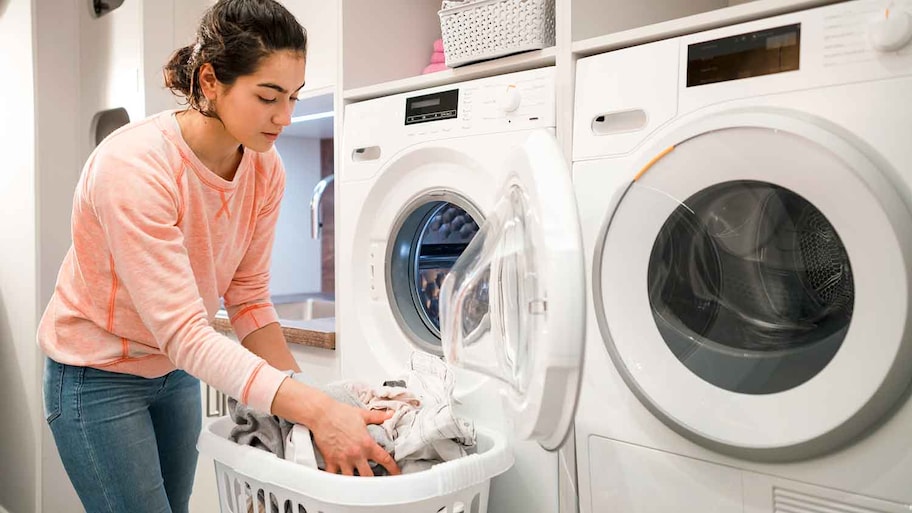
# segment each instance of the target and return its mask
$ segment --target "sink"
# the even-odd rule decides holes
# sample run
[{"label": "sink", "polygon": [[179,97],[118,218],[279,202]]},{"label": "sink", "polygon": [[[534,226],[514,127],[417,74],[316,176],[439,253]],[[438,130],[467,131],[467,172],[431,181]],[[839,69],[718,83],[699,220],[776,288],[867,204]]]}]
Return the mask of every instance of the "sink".
[{"label": "sink", "polygon": [[321,318],[334,317],[335,313],[334,305],[334,301],[330,300],[315,298],[309,298],[303,301],[288,303],[275,304],[274,306],[279,318],[289,320],[308,320]]}]

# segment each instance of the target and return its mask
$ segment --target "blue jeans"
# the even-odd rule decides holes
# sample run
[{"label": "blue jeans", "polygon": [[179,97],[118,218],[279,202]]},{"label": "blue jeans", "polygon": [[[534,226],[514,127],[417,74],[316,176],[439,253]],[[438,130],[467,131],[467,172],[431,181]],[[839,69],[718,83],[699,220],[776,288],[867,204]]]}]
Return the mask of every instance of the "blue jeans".
[{"label": "blue jeans", "polygon": [[160,378],[148,379],[136,376],[62,364],[47,358],[44,373],[44,396],[46,417],[67,473],[88,513],[187,513],[198,455],[195,445],[201,428],[201,408],[199,380],[182,371],[174,371]]}]

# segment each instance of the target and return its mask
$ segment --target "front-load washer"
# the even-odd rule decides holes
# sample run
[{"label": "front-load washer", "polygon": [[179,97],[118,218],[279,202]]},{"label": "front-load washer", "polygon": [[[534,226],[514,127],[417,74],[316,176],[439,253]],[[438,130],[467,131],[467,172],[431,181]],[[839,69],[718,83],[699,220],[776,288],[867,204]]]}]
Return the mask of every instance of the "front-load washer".
[{"label": "front-load washer", "polygon": [[336,268],[336,322],[342,377],[377,384],[405,373],[413,350],[444,356],[457,367],[454,410],[482,426],[513,434],[514,466],[492,481],[489,511],[554,513],[559,508],[558,450],[567,435],[576,401],[584,340],[585,293],[582,245],[569,168],[554,136],[554,68],[542,68],[353,103],[346,107],[341,168],[337,171]]},{"label": "front-load washer", "polygon": [[859,0],[825,6],[581,58],[577,68],[573,169],[591,289],[583,380],[575,426],[582,512],[895,512],[912,510],[912,403],[908,401],[912,363],[910,327],[912,244],[912,1]]}]

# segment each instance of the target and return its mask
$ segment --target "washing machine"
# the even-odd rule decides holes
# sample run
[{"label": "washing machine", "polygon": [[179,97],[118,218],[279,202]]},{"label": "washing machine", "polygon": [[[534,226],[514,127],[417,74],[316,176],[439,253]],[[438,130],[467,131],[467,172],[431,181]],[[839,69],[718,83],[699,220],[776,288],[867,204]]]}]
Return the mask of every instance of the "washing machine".
[{"label": "washing machine", "polygon": [[341,167],[337,170],[336,273],[336,322],[342,377],[378,384],[406,373],[412,352],[419,351],[445,357],[455,369],[454,411],[481,426],[509,433],[515,464],[492,482],[488,511],[556,512],[559,505],[558,452],[568,433],[576,403],[585,330],[585,292],[582,244],[569,167],[555,140],[554,69],[550,67],[458,83],[353,103],[346,106]]},{"label": "washing machine", "polygon": [[580,212],[591,296],[582,387],[575,424],[582,512],[908,512],[912,507],[912,434],[910,301],[912,250],[912,1],[863,0],[844,2],[623,49],[578,60],[572,174]]}]

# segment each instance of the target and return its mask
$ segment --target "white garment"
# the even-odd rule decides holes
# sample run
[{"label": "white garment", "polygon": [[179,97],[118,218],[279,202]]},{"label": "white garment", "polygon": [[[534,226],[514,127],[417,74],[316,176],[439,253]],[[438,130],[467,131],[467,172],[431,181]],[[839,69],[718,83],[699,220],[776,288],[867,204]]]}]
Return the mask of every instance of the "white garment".
[{"label": "white garment", "polygon": [[309,429],[305,426],[300,424],[295,424],[292,428],[285,440],[285,459],[300,464],[313,468],[318,468],[317,460],[314,447]]},{"label": "white garment", "polygon": [[[453,415],[451,401],[454,382],[454,375],[445,362],[435,356],[415,351],[410,358],[410,370],[404,379],[407,387],[373,386],[354,381],[350,381],[334,384],[343,386],[368,409],[390,410],[394,412],[392,417],[380,425],[394,445],[391,452],[403,473],[412,473],[428,469],[434,464],[455,459],[467,455],[465,449],[475,445],[475,431],[474,422]],[[287,459],[317,467],[323,459],[315,454],[309,430],[296,424],[286,439],[285,455]]]}]

